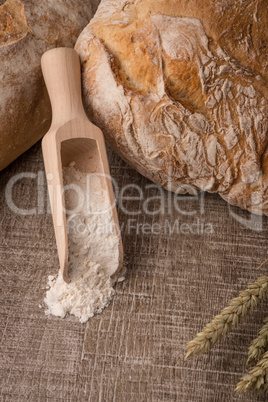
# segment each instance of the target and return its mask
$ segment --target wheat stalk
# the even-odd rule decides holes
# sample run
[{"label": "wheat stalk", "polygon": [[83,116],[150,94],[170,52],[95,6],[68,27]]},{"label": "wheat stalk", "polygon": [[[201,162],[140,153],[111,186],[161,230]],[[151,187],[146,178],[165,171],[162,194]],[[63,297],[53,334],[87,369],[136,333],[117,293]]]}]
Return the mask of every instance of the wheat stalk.
[{"label": "wheat stalk", "polygon": [[248,289],[239,293],[239,297],[232,299],[228,307],[224,308],[219,315],[218,315],[209,323],[204,327],[203,331],[197,334],[196,338],[188,343],[187,346],[188,351],[185,357],[185,361],[191,356],[195,354],[201,355],[200,354],[207,351],[224,336],[228,334],[232,327],[237,325],[241,320],[244,317],[255,307],[264,299],[268,290],[268,276],[265,276],[258,278],[256,282],[248,285]]},{"label": "wheat stalk", "polygon": [[257,364],[257,365],[250,369],[249,373],[242,377],[241,381],[237,384],[236,388],[236,392],[240,393],[245,392],[249,390],[254,390],[258,392],[268,392],[268,352],[266,352],[261,360]]},{"label": "wheat stalk", "polygon": [[253,340],[249,348],[248,359],[247,364],[249,364],[253,361],[259,361],[262,357],[268,348],[268,316],[264,321],[264,325],[260,330],[258,334],[258,337]]}]

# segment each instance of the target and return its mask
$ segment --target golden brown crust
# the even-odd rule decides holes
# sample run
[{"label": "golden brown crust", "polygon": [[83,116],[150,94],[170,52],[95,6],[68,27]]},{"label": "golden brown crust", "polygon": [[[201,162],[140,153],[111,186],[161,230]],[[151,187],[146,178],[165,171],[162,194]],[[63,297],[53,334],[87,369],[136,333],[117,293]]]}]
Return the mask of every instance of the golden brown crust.
[{"label": "golden brown crust", "polygon": [[84,96],[89,115],[104,131],[108,140],[121,156],[140,172],[162,186],[183,192],[186,186],[218,193],[230,202],[259,213],[268,211],[266,204],[268,177],[268,167],[266,159],[268,120],[267,54],[263,50],[263,45],[267,39],[267,11],[265,7],[266,0],[259,1],[207,0],[201,2],[197,0],[136,0],[128,1],[103,0],[94,18],[78,39],[76,46],[83,63]]},{"label": "golden brown crust", "polygon": [[25,16],[24,11],[24,7],[23,3],[18,0],[7,0],[0,8],[0,46],[6,45],[11,42],[16,41],[26,35],[29,30]]},{"label": "golden brown crust", "polygon": [[77,37],[92,16],[90,4],[90,0],[69,0],[65,1],[55,0],[48,2],[41,0],[6,0],[2,5],[0,1],[0,170],[6,166],[43,136],[49,128],[51,117],[51,111],[50,104],[41,73],[40,60],[42,54],[51,47],[62,46],[73,46]]},{"label": "golden brown crust", "polygon": [[227,52],[229,56],[240,62],[243,67],[252,69],[254,72],[258,72],[267,78],[268,54],[267,48],[268,38],[267,24],[268,20],[268,11],[267,0],[246,0],[242,2],[239,0],[206,0],[202,1],[194,0],[169,0],[161,1],[149,0],[147,1],[137,1],[137,7],[143,15],[150,13],[167,15],[179,17],[184,17],[197,18],[202,22],[207,36],[220,46]]}]

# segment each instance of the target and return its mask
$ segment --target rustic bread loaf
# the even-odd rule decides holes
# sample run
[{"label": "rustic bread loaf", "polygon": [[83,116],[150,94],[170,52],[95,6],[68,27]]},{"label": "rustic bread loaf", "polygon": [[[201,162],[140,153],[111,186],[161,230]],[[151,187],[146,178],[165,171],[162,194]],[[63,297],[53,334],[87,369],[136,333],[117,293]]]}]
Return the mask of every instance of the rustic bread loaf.
[{"label": "rustic bread loaf", "polygon": [[252,1],[222,0],[131,0],[103,0],[95,16],[79,37],[76,46],[82,60],[84,96],[85,103],[89,116],[104,132],[109,143],[129,164],[156,183],[171,190],[183,193],[204,190],[218,193],[229,202],[258,213],[268,213],[268,155],[267,151],[268,133],[267,111],[268,107],[268,74],[267,33],[268,13],[267,0]]},{"label": "rustic bread loaf", "polygon": [[40,65],[41,54],[50,48],[58,46],[73,46],[81,30],[89,21],[92,15],[90,0],[68,0],[64,1],[58,0],[45,1],[41,0],[0,0],[0,170],[6,166],[43,136],[50,126],[51,114],[50,104],[43,80]]}]

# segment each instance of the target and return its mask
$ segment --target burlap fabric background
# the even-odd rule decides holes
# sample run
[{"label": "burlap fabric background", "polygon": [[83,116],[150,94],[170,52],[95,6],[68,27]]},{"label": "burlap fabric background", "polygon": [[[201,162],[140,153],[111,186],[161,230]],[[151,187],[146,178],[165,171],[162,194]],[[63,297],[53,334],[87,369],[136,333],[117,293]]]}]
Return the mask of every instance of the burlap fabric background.
[{"label": "burlap fabric background", "polygon": [[[178,401],[263,401],[267,398],[252,393],[237,397],[234,392],[235,385],[245,371],[247,348],[268,312],[268,306],[266,302],[208,354],[183,362],[186,344],[215,314],[252,281],[267,272],[267,267],[257,271],[257,266],[267,258],[267,240],[268,218],[263,219],[261,232],[257,232],[238,222],[230,213],[228,205],[217,196],[206,195],[204,213],[199,207],[199,201],[179,200],[180,210],[197,211],[191,216],[167,210],[154,216],[143,213],[134,218],[119,210],[120,223],[127,223],[128,218],[137,219],[139,223],[159,222],[163,227],[166,219],[172,224],[176,219],[189,225],[199,220],[213,226],[213,233],[204,235],[175,233],[167,234],[164,230],[159,234],[136,233],[123,228],[122,234],[128,271],[125,282],[116,286],[116,294],[110,306],[101,314],[82,324],[74,317],[63,318],[47,317],[38,305],[43,303],[47,276],[58,271],[58,263],[51,215],[39,206],[39,214],[24,216],[16,214],[8,207],[5,198],[5,189],[10,178],[21,172],[39,172],[39,185],[36,179],[23,179],[14,184],[13,199],[19,208],[36,207],[38,190],[46,191],[46,184],[42,180],[43,165],[40,142],[0,174],[1,236],[0,256],[1,260],[0,327],[1,350],[0,363],[0,401]],[[111,172],[121,188],[130,182],[139,185],[147,197],[158,193],[152,189],[147,191],[146,187],[150,182],[138,174],[113,153],[109,152]],[[130,210],[137,211],[143,205],[140,201],[130,200],[123,205]],[[249,213],[234,208],[233,212],[244,218],[249,218]],[[125,195],[133,196],[138,194],[131,188]],[[151,210],[159,208],[156,202],[149,206]],[[168,192],[164,193],[168,203]]]}]

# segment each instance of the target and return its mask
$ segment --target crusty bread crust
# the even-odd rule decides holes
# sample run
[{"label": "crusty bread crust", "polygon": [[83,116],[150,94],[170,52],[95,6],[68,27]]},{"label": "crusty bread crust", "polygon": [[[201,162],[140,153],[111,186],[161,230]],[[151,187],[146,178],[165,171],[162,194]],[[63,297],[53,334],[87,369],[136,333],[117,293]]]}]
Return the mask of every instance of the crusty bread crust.
[{"label": "crusty bread crust", "polygon": [[76,46],[82,60],[84,96],[85,103],[89,116],[104,132],[109,143],[127,162],[141,173],[163,187],[182,193],[195,189],[218,193],[229,202],[255,212],[268,214],[267,196],[268,172],[267,149],[268,137],[267,102],[268,92],[267,77],[268,55],[264,45],[268,43],[267,31],[268,13],[267,0],[254,1],[218,0],[131,0],[103,0],[95,16],[79,37]]},{"label": "crusty bread crust", "polygon": [[49,128],[51,120],[51,111],[50,104],[42,76],[40,64],[41,55],[50,48],[58,46],[65,46],[72,47],[82,29],[92,17],[90,0],[67,0],[63,2],[59,0],[48,1],[40,0],[7,0],[0,2],[0,170],[6,166],[43,136]]}]

